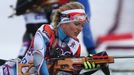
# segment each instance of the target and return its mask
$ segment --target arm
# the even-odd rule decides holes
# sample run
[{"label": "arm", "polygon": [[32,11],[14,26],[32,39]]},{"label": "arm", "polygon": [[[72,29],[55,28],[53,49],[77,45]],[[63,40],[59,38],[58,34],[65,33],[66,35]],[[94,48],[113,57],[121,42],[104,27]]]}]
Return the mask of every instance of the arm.
[{"label": "arm", "polygon": [[[85,23],[84,27],[82,33],[83,31],[83,37],[84,45],[85,45],[87,50],[89,54],[96,54],[95,48],[95,44],[94,44],[91,30],[90,25],[90,23]],[[82,3],[84,5],[86,13],[89,19],[90,19],[91,14],[89,1],[87,0],[78,0],[78,2]],[[87,37],[87,35],[88,35],[88,36]]]},{"label": "arm", "polygon": [[[36,34],[34,39],[34,53],[33,53],[33,56],[34,56],[34,65],[38,71],[38,73],[39,75],[49,75],[48,68],[47,69],[46,60],[44,58],[46,53],[46,44],[47,44],[48,40],[47,38],[45,38],[45,36],[43,36],[43,34],[41,34],[41,32],[40,33],[38,32]],[[44,35],[45,35],[45,34]]]}]

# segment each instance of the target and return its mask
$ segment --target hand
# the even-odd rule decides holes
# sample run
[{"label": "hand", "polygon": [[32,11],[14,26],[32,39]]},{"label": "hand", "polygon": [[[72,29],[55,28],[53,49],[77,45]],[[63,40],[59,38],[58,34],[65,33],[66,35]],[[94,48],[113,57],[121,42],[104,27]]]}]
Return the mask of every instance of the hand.
[{"label": "hand", "polygon": [[96,66],[95,62],[91,62],[91,63],[87,61],[85,62],[84,63],[84,68],[87,69],[92,69],[96,68]]},{"label": "hand", "polygon": [[[94,62],[85,61],[83,64],[85,69],[94,69],[100,66],[98,65],[100,64],[97,64]],[[93,55],[91,54],[89,54],[88,57],[92,58]]]},{"label": "hand", "polygon": [[[100,67],[100,65],[95,63],[96,62],[92,62],[86,61],[83,63],[84,67],[83,72],[81,74],[87,75],[92,74],[97,71]],[[88,57],[92,58],[93,55],[91,53]]]}]

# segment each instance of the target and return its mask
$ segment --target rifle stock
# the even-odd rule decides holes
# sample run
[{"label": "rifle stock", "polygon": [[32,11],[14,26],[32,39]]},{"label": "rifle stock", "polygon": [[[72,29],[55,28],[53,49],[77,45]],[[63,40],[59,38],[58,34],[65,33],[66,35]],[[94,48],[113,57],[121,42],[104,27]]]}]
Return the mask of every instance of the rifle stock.
[{"label": "rifle stock", "polygon": [[[52,58],[50,61],[50,62],[53,61],[57,60],[54,64],[53,62],[53,66],[51,62],[50,64],[48,62],[48,68],[50,72],[53,71],[53,74],[52,75],[56,74],[56,72],[60,70],[69,72],[73,73],[78,72],[83,69],[83,66],[82,66],[85,61],[91,62],[95,62],[97,64],[112,63],[114,63],[114,58],[111,56],[92,56],[94,57],[89,58],[91,57],[87,57],[73,58],[60,58],[62,59],[58,58],[60,59]],[[53,69],[50,68],[53,67]]]}]

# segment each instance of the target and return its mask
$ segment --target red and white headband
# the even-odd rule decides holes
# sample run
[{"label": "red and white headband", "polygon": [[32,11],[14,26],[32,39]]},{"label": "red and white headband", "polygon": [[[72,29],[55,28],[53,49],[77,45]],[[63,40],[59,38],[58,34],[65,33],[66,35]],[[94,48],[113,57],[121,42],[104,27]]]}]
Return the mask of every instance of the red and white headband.
[{"label": "red and white headband", "polygon": [[68,10],[61,12],[61,14],[65,14],[76,13],[85,13],[85,10],[83,9],[70,9],[72,10]]},{"label": "red and white headband", "polygon": [[84,9],[70,9],[72,10],[68,10],[61,12],[60,21],[60,23],[59,24],[72,22],[77,21],[85,21],[87,19],[86,14]]}]

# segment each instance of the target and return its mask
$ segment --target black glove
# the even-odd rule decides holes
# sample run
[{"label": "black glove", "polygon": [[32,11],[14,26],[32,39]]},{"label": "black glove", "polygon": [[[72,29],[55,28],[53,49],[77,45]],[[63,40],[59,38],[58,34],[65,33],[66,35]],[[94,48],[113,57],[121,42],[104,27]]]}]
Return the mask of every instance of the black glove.
[{"label": "black glove", "polygon": [[[97,64],[94,62],[85,61],[83,64],[85,69],[93,69],[97,67]],[[93,55],[91,54],[89,54],[88,57],[92,58]]]},{"label": "black glove", "polygon": [[[110,75],[109,66],[106,62],[105,64],[100,64],[100,69],[102,70],[105,75]],[[106,51],[102,51],[102,52],[95,54],[98,56],[108,56],[108,55]]]},{"label": "black glove", "polygon": [[[87,71],[83,73],[85,74],[83,75],[87,75],[92,74],[97,71],[100,67],[100,65],[95,63],[96,62],[92,62],[86,61],[82,64],[84,65],[84,69]],[[90,58],[92,58],[93,55],[91,54],[87,56]]]}]

